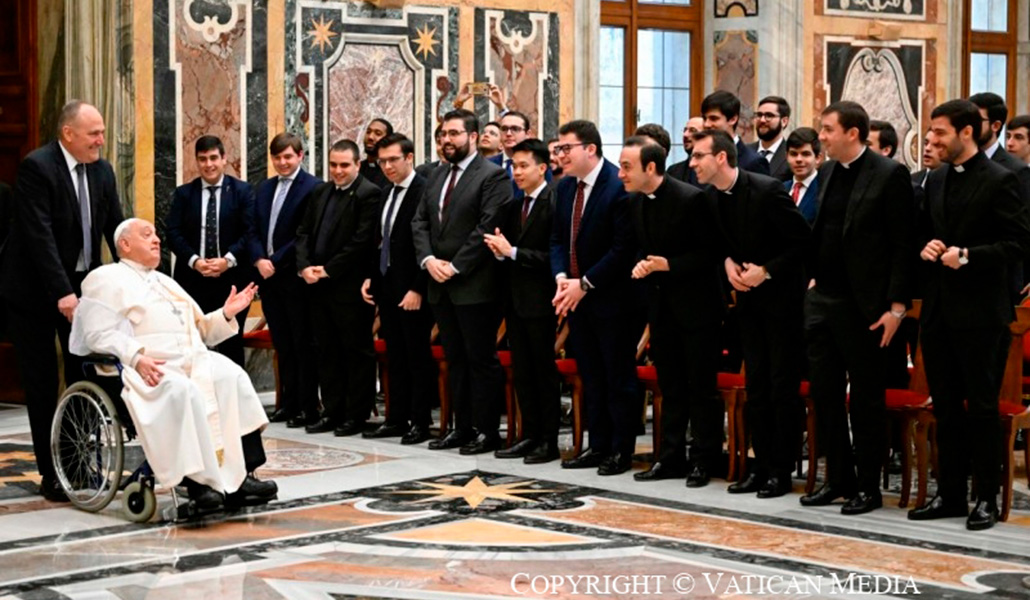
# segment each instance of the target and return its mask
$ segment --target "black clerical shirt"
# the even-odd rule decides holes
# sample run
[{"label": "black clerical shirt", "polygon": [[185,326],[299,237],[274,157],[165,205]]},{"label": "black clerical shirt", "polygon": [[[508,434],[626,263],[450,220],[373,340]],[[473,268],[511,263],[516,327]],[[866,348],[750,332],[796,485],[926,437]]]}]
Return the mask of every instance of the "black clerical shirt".
[{"label": "black clerical shirt", "polygon": [[859,172],[866,157],[866,150],[847,167],[838,161],[834,166],[828,188],[824,196],[814,236],[817,242],[817,253],[818,259],[815,279],[820,290],[836,295],[850,295],[851,289],[847,277],[843,243],[844,226],[848,207]]}]

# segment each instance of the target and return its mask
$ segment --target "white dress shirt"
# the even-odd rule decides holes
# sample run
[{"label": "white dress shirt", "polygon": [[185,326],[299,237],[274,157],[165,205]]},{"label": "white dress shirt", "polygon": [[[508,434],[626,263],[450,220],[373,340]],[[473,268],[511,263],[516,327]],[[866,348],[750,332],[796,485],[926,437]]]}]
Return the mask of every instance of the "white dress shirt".
[{"label": "white dress shirt", "polygon": [[[813,182],[816,178],[818,174],[818,170],[816,169],[805,179],[801,181],[801,185],[796,203],[796,205],[799,205]],[[792,180],[792,185],[791,190],[787,193],[792,194],[793,192],[793,187],[797,182],[796,178]]]},{"label": "white dress shirt", "polygon": [[413,169],[406,178],[401,183],[397,185],[401,188],[393,198],[388,198],[387,203],[384,207],[380,225],[382,234],[385,234],[386,228],[386,220],[389,215],[390,219],[390,230],[393,231],[393,225],[396,219],[399,208],[403,202],[407,191],[409,190],[412,182],[416,174]]},{"label": "white dress shirt", "polygon": [[[547,182],[545,179],[532,193],[528,194],[523,199],[523,203],[527,198],[530,199],[528,208],[526,209],[527,217],[532,211],[539,196],[547,188]],[[517,252],[517,247],[512,246],[510,254],[508,257],[512,260],[516,260]],[[521,206],[519,210],[521,211]]]},{"label": "white dress shirt", "polygon": [[[210,257],[204,256],[206,245],[207,227],[206,218],[210,194],[208,188],[213,185],[218,187],[214,192],[214,197],[216,204],[215,212],[216,216],[216,230],[211,234],[217,236],[220,223],[220,201],[222,192],[224,188],[225,178],[224,173],[217,183],[209,184],[201,178],[201,198],[202,202],[200,215],[201,231],[199,246],[200,255],[195,254],[189,259],[188,266],[192,269],[196,261],[201,258],[208,259],[215,258],[219,258],[219,256]],[[228,263],[229,268],[235,267],[237,263],[235,258],[231,252],[227,252],[224,256]],[[221,252],[220,243],[217,244]]]},{"label": "white dress shirt", "polygon": [[772,145],[767,148],[763,147],[762,142],[759,142],[756,152],[758,152],[761,157],[763,152],[768,152],[768,154],[763,157],[770,163],[780,146],[784,141],[782,134]]}]

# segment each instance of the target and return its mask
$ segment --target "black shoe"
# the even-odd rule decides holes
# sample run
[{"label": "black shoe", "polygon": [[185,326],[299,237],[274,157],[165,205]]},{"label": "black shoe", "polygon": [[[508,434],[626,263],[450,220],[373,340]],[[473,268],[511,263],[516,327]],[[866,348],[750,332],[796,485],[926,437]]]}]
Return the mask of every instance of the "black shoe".
[{"label": "black shoe", "polygon": [[270,417],[269,415],[269,421],[272,423],[288,422],[295,416],[293,412],[284,408],[280,408],[274,412]]},{"label": "black shoe", "polygon": [[750,473],[744,479],[731,484],[727,488],[727,492],[733,494],[737,494],[754,493],[763,488],[766,482],[766,478],[754,473]]},{"label": "black shoe", "polygon": [[289,428],[298,428],[305,427],[305,428],[318,422],[319,420],[317,416],[309,416],[303,410],[287,422],[286,426]]},{"label": "black shoe", "polygon": [[475,455],[482,454],[494,451],[500,448],[502,444],[500,437],[495,433],[491,435],[490,434],[480,433],[473,439],[461,447],[459,451],[460,455]]},{"label": "black shoe", "polygon": [[429,439],[430,435],[429,429],[427,426],[419,425],[412,425],[410,429],[401,437],[401,445],[409,445],[418,444]]},{"label": "black shoe", "polygon": [[592,448],[588,448],[576,456],[570,459],[561,461],[561,467],[565,469],[576,469],[595,468],[599,467],[605,458],[600,452]]},{"label": "black shoe", "polygon": [[227,494],[225,498],[225,503],[226,507],[234,508],[238,507],[259,505],[264,504],[276,498],[278,489],[277,484],[273,481],[261,481],[257,479],[252,475],[248,474],[239,488],[234,492]]},{"label": "black shoe", "polygon": [[615,452],[599,465],[597,473],[601,476],[607,476],[618,475],[627,472],[632,467],[632,455],[628,453]]},{"label": "black shoe", "polygon": [[516,443],[509,448],[498,449],[494,454],[495,457],[500,459],[519,458],[523,458],[532,452],[536,448],[537,444],[536,440],[527,438]]},{"label": "black shoe", "polygon": [[792,482],[789,476],[784,477],[776,476],[770,476],[762,487],[757,491],[757,497],[763,499],[784,496],[792,491]]},{"label": "black shoe", "polygon": [[800,504],[807,507],[824,506],[829,505],[838,499],[849,498],[854,495],[852,492],[830,486],[826,484],[811,494],[805,495],[800,498]]},{"label": "black shoe", "polygon": [[339,426],[334,429],[334,436],[339,437],[343,437],[352,436],[363,432],[365,424],[356,420],[350,419],[346,420]]},{"label": "black shoe", "polygon": [[655,481],[669,479],[681,479],[686,477],[687,473],[687,469],[685,465],[674,465],[667,462],[657,461],[648,470],[634,474],[634,480],[639,481]]},{"label": "black shoe", "polygon": [[455,429],[449,432],[442,438],[431,441],[427,447],[432,450],[440,450],[458,448],[466,444],[474,439],[474,434],[470,431],[466,431]]},{"label": "black shoe", "polygon": [[992,501],[982,500],[978,500],[967,518],[966,525],[967,530],[975,531],[988,529],[994,526],[999,518],[999,512],[996,503]]},{"label": "black shoe", "polygon": [[187,494],[190,500],[199,510],[206,511],[217,510],[223,506],[223,498],[222,494],[217,492],[210,487],[206,485],[198,483],[186,478],[183,483],[187,490]]},{"label": "black shoe", "polygon": [[335,427],[334,421],[327,417],[322,417],[313,423],[305,426],[305,432],[312,434],[334,431]]},{"label": "black shoe", "polygon": [[68,497],[59,483],[56,477],[43,477],[40,486],[40,494],[47,500],[53,502],[69,502]]},{"label": "black shoe", "polygon": [[958,503],[948,503],[939,495],[933,498],[927,503],[908,512],[906,517],[910,520],[918,521],[945,518],[966,517],[968,514],[968,507],[964,502]]},{"label": "black shoe", "polygon": [[408,431],[408,427],[402,424],[384,423],[374,430],[370,431],[366,431],[362,433],[362,437],[368,439],[377,439],[393,437],[401,437]]},{"label": "black shoe", "polygon": [[845,502],[841,509],[841,514],[852,516],[867,513],[882,507],[882,496],[878,491],[873,493],[859,492],[852,498]]},{"label": "black shoe", "polygon": [[560,454],[556,442],[542,442],[535,447],[533,451],[526,455],[523,461],[526,464],[541,464],[553,461],[560,458]]},{"label": "black shoe", "polygon": [[700,465],[695,465],[687,476],[685,485],[689,488],[698,488],[706,486],[709,484],[711,478],[706,468]]}]

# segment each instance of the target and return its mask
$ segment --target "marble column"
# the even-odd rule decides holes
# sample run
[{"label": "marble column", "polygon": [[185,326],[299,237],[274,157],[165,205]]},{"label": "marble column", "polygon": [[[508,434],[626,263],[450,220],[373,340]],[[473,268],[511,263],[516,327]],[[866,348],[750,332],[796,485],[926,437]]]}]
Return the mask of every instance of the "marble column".
[{"label": "marble column", "polygon": [[573,118],[597,121],[599,114],[600,91],[599,76],[600,3],[595,0],[575,0],[574,8],[575,16],[575,28],[573,62],[574,66],[574,89]]}]

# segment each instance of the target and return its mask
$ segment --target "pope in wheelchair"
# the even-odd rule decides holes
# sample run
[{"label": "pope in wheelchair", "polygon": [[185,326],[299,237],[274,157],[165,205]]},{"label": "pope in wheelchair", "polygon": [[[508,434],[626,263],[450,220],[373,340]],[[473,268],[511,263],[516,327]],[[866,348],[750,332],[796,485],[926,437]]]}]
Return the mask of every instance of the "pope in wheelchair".
[{"label": "pope in wheelchair", "polygon": [[175,280],[155,270],[160,261],[160,240],[151,222],[134,218],[121,223],[114,234],[120,261],[94,270],[83,280],[81,301],[74,317],[71,348],[77,354],[98,353],[116,356],[122,363],[122,397],[134,424],[147,459],[157,481],[167,486],[184,485],[191,500],[201,510],[265,503],[277,496],[276,482],[258,480],[252,473],[266,461],[260,434],[269,421],[247,373],[228,358],[207,349],[240,332],[235,315],[249,305],[257,289],[253,282],[238,293],[234,286],[222,309],[205,314]]}]

